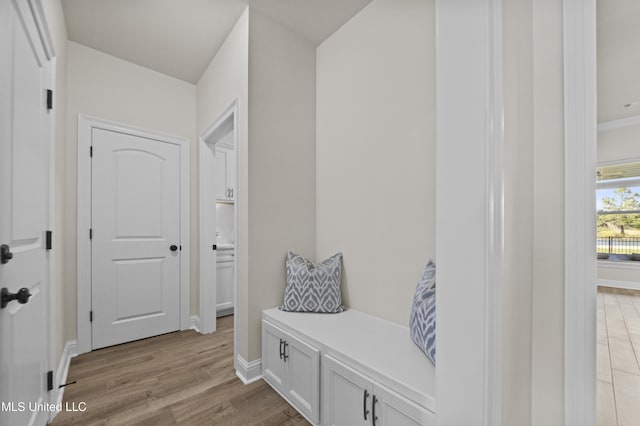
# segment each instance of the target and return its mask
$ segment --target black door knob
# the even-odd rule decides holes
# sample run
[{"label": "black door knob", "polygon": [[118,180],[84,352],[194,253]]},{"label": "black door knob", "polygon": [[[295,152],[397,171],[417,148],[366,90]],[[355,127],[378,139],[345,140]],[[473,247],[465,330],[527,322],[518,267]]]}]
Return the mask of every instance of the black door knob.
[{"label": "black door knob", "polygon": [[5,264],[9,262],[13,257],[13,253],[10,251],[10,247],[6,244],[2,244],[1,246],[0,244],[0,264]]},{"label": "black door knob", "polygon": [[16,300],[21,304],[26,304],[28,301],[31,295],[28,288],[22,288],[16,293],[10,293],[7,288],[2,288],[0,291],[0,308],[4,309],[11,300]]},{"label": "black door knob", "polygon": [[170,248],[171,251],[174,252],[179,248],[175,245],[171,245]]}]

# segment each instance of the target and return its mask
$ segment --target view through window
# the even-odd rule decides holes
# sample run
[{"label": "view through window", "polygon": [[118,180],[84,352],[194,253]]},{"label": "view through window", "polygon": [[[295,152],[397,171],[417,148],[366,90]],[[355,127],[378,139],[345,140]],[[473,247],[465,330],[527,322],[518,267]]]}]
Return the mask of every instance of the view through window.
[{"label": "view through window", "polygon": [[597,244],[598,258],[605,259],[613,256],[618,260],[636,260],[636,255],[640,261],[640,162],[629,163],[597,167],[597,189],[596,193],[597,205]]}]

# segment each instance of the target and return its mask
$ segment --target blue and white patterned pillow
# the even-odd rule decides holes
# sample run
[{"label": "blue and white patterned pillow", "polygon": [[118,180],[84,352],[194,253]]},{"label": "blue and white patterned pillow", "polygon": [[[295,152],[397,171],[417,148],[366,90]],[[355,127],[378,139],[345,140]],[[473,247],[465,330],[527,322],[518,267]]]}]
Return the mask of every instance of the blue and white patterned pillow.
[{"label": "blue and white patterned pillow", "polygon": [[414,342],[426,355],[435,366],[436,348],[435,344],[436,336],[436,291],[435,274],[436,270],[435,263],[430,259],[425,268],[422,276],[417,286],[410,315],[409,325],[411,338]]},{"label": "blue and white patterned pillow", "polygon": [[284,302],[280,309],[285,311],[327,313],[336,313],[344,311],[342,304],[341,291],[342,253],[338,253],[316,265],[302,256],[288,252],[286,260],[286,276],[287,284],[285,289]]}]

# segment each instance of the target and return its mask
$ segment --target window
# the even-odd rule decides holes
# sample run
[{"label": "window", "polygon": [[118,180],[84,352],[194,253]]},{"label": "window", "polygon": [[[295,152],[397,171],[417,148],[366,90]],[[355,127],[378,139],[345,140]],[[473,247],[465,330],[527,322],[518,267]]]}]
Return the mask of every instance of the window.
[{"label": "window", "polygon": [[[631,255],[635,253],[640,253],[640,162],[602,166],[597,169],[597,187],[596,195],[597,207],[597,250],[600,258],[607,258],[600,254],[615,255]],[[619,260],[632,260],[627,256],[615,256]]]}]

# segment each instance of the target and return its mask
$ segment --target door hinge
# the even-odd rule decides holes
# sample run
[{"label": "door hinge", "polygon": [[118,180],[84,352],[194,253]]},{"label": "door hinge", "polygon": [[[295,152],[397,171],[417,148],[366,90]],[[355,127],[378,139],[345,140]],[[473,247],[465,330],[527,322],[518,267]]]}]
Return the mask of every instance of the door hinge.
[{"label": "door hinge", "polygon": [[93,157],[93,146],[90,146],[90,157]]},{"label": "door hinge", "polygon": [[51,250],[52,248],[52,231],[48,230],[47,232],[46,230],[46,247],[45,245],[46,250]]},{"label": "door hinge", "polygon": [[47,372],[47,391],[49,391],[53,390],[53,371],[51,370]]},{"label": "door hinge", "polygon": [[212,250],[215,250],[213,251],[217,250],[217,245],[215,244],[212,245]]},{"label": "door hinge", "polygon": [[92,234],[93,236],[92,229],[91,227],[89,231],[89,237],[91,241],[92,238]]},{"label": "door hinge", "polygon": [[49,89],[47,89],[46,104],[47,110],[52,110],[53,108],[53,91]]},{"label": "door hinge", "polygon": [[91,309],[90,314],[90,322],[94,321],[93,320],[93,312]]}]

